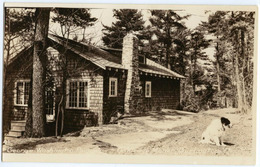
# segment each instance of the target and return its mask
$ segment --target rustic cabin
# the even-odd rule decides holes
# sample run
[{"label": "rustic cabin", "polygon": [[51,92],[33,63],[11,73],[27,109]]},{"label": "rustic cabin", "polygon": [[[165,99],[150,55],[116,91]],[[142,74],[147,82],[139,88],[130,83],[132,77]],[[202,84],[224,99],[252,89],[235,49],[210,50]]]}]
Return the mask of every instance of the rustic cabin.
[{"label": "rustic cabin", "polygon": [[[67,68],[66,91],[66,105],[64,127],[65,131],[77,130],[87,126],[101,125],[109,122],[111,117],[119,112],[121,113],[138,114],[154,110],[167,109],[176,109],[180,101],[180,80],[185,77],[153,61],[138,53],[138,40],[133,34],[129,33],[123,40],[123,50],[118,49],[100,48],[71,40],[68,40],[56,35],[49,34],[48,39],[48,47],[47,51],[48,59],[48,63],[46,87],[46,118],[47,124],[51,124],[55,123],[59,103],[62,95],[63,69],[61,65],[63,61],[59,54],[66,51]],[[21,136],[25,128],[26,113],[28,108],[29,95],[32,72],[32,62],[33,46],[26,48],[15,56],[8,65],[7,74],[7,82],[4,112],[3,111],[4,132],[9,132],[9,136],[17,137]]]}]

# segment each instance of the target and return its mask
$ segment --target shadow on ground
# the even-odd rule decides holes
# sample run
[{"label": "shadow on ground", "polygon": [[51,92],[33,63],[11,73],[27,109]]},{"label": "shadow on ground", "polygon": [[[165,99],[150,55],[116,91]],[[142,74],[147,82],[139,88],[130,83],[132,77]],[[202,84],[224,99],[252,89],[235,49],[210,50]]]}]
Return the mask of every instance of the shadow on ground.
[{"label": "shadow on ground", "polygon": [[12,149],[17,150],[31,150],[35,149],[37,145],[50,143],[61,142],[67,142],[69,141],[62,138],[45,138],[47,139],[42,139],[34,141],[29,141],[21,144],[17,144],[12,147]]},{"label": "shadow on ground", "polygon": [[234,146],[235,144],[227,142],[224,142],[225,145],[230,146]]}]

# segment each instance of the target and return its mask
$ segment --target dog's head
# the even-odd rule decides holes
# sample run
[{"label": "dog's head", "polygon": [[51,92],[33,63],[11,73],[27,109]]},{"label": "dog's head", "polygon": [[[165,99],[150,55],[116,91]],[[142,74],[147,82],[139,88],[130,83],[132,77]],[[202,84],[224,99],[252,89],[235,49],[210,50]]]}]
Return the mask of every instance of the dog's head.
[{"label": "dog's head", "polygon": [[230,128],[232,127],[232,125],[229,119],[225,118],[226,117],[221,117],[221,122],[223,126]]}]

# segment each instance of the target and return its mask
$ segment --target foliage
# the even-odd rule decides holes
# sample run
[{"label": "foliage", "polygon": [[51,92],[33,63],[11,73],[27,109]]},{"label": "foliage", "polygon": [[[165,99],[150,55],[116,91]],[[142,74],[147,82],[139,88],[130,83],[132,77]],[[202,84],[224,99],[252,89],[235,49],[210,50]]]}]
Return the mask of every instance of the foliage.
[{"label": "foliage", "polygon": [[116,10],[117,9],[113,10],[114,14],[114,16],[117,20],[114,24],[113,22],[111,27],[109,26],[103,25],[104,27],[103,32],[104,36],[102,38],[103,41],[106,46],[113,48],[122,48],[123,39],[126,34],[131,31],[134,31],[138,34],[136,34],[139,38],[140,39],[142,38],[140,33],[144,28],[144,21],[143,21],[141,12],[135,9],[122,9]]},{"label": "foliage", "polygon": [[90,26],[94,25],[94,24],[97,20],[97,18],[91,16],[89,9],[83,8],[55,8],[53,11],[55,15],[56,16],[52,17],[52,21],[55,23],[59,23],[61,27],[62,34],[63,36],[67,35],[68,38],[69,36],[72,28],[79,27],[84,29],[83,37],[84,39],[85,33],[85,29]]},{"label": "foliage", "polygon": [[35,11],[32,9],[24,9],[16,10],[11,8],[7,8],[5,9],[6,15],[5,34],[5,35],[18,36],[23,36],[27,33],[29,33],[31,34],[35,24]]},{"label": "foliage", "polygon": [[[216,51],[215,56],[216,60],[214,64],[216,65],[217,73],[219,89],[218,94],[217,92],[216,97],[220,97],[219,100],[222,101],[227,98],[233,100],[232,105],[236,105],[240,111],[247,112],[252,104],[252,100],[253,70],[253,57],[254,25],[254,12],[246,12],[240,11],[232,12],[222,11],[218,11],[213,13],[209,17],[208,22],[204,24],[208,31],[210,33],[216,37],[213,43]],[[226,105],[220,104],[218,106],[224,106]]]},{"label": "foliage", "polygon": [[[149,20],[151,23],[151,27],[148,28],[147,31],[150,31],[150,51],[154,57],[152,58],[158,60],[156,61],[171,69],[174,64],[175,60],[179,58],[181,63],[178,65],[183,64],[183,56],[185,56],[185,51],[186,39],[179,35],[179,34],[183,32],[187,29],[182,21],[190,16],[187,15],[185,16],[181,16],[174,11],[172,10],[151,10],[151,17]],[[175,53],[174,50],[176,44],[178,46],[178,50],[182,52],[179,52],[181,53],[176,55],[176,51]],[[177,64],[179,63],[175,63],[175,67]]]}]

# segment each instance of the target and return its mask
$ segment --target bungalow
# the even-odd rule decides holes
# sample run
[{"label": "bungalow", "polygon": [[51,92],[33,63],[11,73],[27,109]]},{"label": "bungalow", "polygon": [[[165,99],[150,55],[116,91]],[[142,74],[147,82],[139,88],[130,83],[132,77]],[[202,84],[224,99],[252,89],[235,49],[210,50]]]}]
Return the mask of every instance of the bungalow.
[{"label": "bungalow", "polygon": [[[66,48],[68,73],[66,83],[66,104],[64,128],[67,131],[83,128],[85,126],[91,126],[97,123],[100,125],[104,123],[108,123],[111,117],[118,111],[133,114],[164,108],[169,109],[176,109],[180,100],[180,80],[184,77],[143,56],[138,54],[138,40],[131,32],[124,37],[122,50],[117,49],[99,48],[63,38],[58,36],[49,34],[48,39],[48,63],[50,67],[48,72],[46,84],[46,114],[47,122],[54,122],[56,118],[58,106],[61,98],[62,91],[61,87],[63,74],[59,64],[63,62],[58,55]],[[29,93],[32,71],[32,61],[33,47],[28,47],[15,56],[9,64],[7,77],[6,98],[5,109],[3,113],[4,130],[7,132],[11,129],[11,122],[16,122],[25,120],[28,106]],[[95,116],[98,117],[98,122],[93,121]],[[66,41],[66,47],[63,46]]]}]

